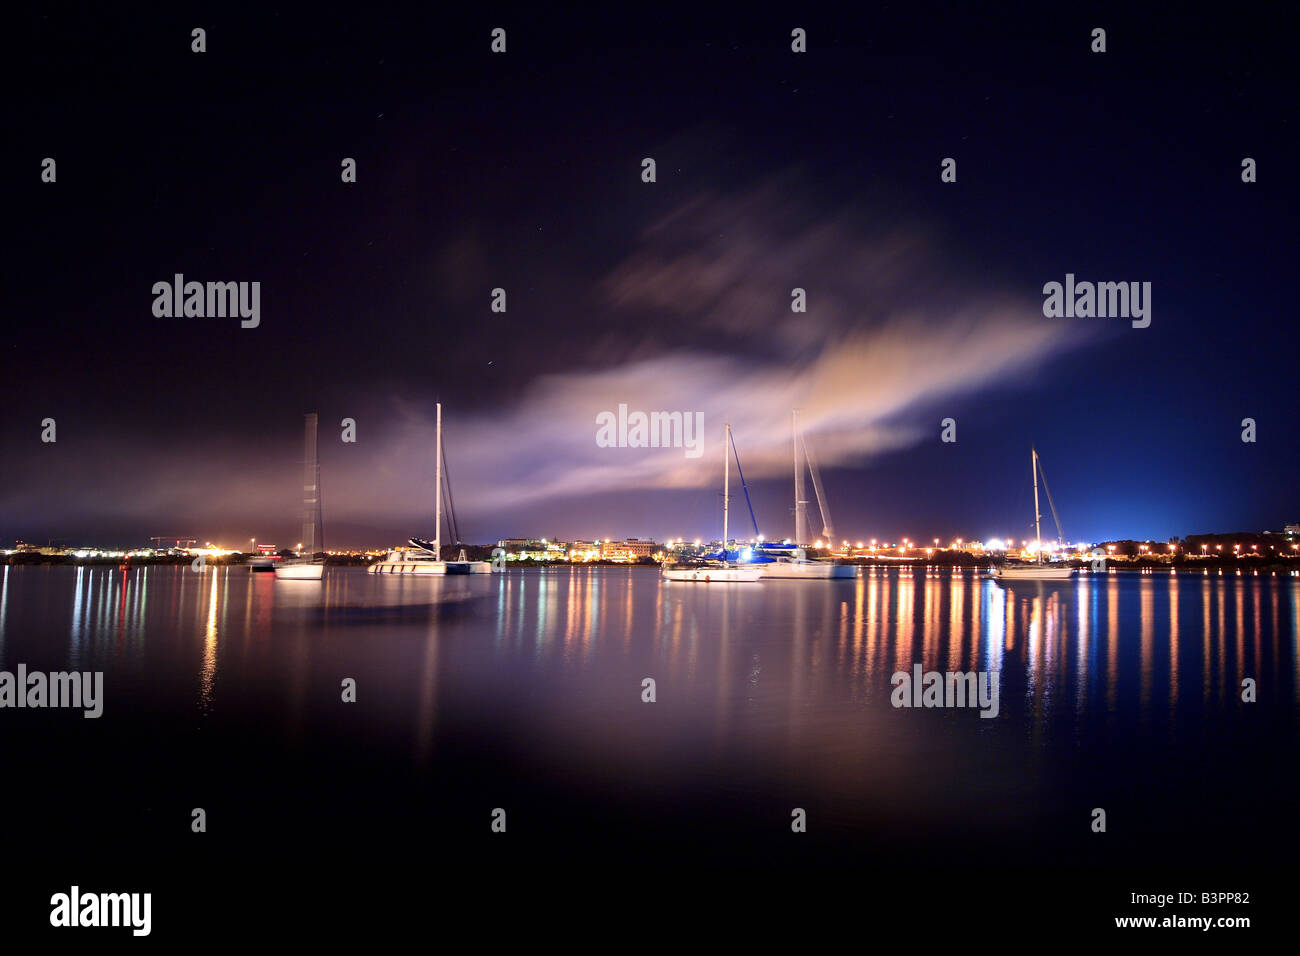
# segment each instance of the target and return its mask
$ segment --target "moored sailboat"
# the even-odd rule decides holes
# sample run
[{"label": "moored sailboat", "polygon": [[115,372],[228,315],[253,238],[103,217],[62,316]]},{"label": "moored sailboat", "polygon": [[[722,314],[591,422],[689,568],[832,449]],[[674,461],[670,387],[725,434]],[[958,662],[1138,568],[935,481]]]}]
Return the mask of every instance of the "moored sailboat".
[{"label": "moored sailboat", "polygon": [[753,582],[760,580],[763,573],[763,565],[737,566],[730,562],[728,553],[729,535],[728,519],[729,513],[729,458],[731,451],[731,425],[725,424],[724,450],[723,526],[720,559],[699,565],[671,566],[665,565],[661,572],[663,579],[671,581],[705,583],[730,583]]},{"label": "moored sailboat", "polygon": [[408,539],[412,548],[391,551],[383,560],[369,566],[368,572],[372,574],[396,574],[431,575],[492,573],[491,562],[468,560],[462,548],[458,560],[444,561],[441,557],[442,548],[441,535],[443,509],[442,504],[444,454],[442,438],[442,418],[441,403],[436,404],[435,529],[433,542],[416,537]]},{"label": "moored sailboat", "polygon": [[[994,577],[1000,580],[1064,580],[1072,576],[1073,568],[1068,564],[1044,562],[1040,525],[1041,515],[1039,509],[1038,482],[1041,466],[1036,450],[1031,446],[1034,499],[1035,525],[1035,556],[1032,562],[1007,561],[994,567],[992,571]],[[1061,535],[1060,524],[1044,477],[1044,486],[1058,531],[1058,541]]]},{"label": "moored sailboat", "polygon": [[763,545],[759,550],[761,554],[774,558],[772,563],[763,565],[764,577],[809,580],[850,579],[857,577],[857,566],[850,564],[842,564],[831,561],[807,558],[803,548],[792,548],[778,553],[777,546]]},{"label": "moored sailboat", "polygon": [[313,412],[305,415],[304,462],[304,497],[303,540],[297,555],[282,562],[274,568],[276,579],[322,581],[324,568],[324,558],[316,558],[317,541],[319,529],[320,545],[323,551],[323,532],[321,516],[320,475],[317,435],[317,414]]},{"label": "moored sailboat", "polygon": [[[797,411],[792,411],[792,427],[794,448],[795,536],[792,544],[762,543],[755,550],[772,561],[763,565],[764,578],[782,578],[811,580],[856,578],[857,566],[832,561],[807,558],[803,545],[807,538],[807,504],[804,488],[804,464],[805,460],[811,474],[823,525],[823,536],[833,541],[833,531],[826,497],[816,463],[798,426]],[[800,454],[803,449],[803,462]]]}]

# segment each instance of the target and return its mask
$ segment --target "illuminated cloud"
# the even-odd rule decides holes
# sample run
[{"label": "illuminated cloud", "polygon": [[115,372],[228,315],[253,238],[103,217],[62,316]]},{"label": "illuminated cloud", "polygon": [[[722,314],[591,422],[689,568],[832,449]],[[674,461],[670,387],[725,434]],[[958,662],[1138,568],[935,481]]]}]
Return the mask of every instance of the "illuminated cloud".
[{"label": "illuminated cloud", "polygon": [[[542,376],[506,412],[457,418],[455,448],[466,478],[464,504],[486,511],[527,501],[621,489],[692,487],[717,483],[723,422],[731,422],[747,476],[784,475],[790,468],[790,410],[799,407],[801,423],[823,466],[851,464],[939,433],[933,406],[939,399],[1007,384],[1079,340],[1078,333],[1042,317],[1040,300],[958,282],[916,232],[861,237],[847,221],[820,222],[769,186],[737,199],[695,199],[647,230],[641,246],[601,284],[621,360],[586,370]],[[623,403],[632,410],[704,413],[706,455],[692,460],[676,449],[601,448],[596,445],[596,416]],[[790,312],[791,289],[805,288],[810,306],[806,315]]]},{"label": "illuminated cloud", "polygon": [[[722,423],[731,422],[747,477],[782,476],[790,471],[790,411],[795,408],[822,467],[849,465],[938,436],[940,399],[1011,385],[1078,341],[1067,324],[1044,319],[1037,297],[961,279],[918,230],[872,233],[857,224],[870,218],[853,212],[828,221],[788,199],[793,187],[784,181],[738,197],[694,199],[646,230],[637,248],[599,283],[595,303],[564,305],[562,310],[598,309],[603,332],[584,341],[556,319],[552,327],[527,330],[539,338],[539,367],[564,370],[534,375],[504,407],[444,395],[449,465],[460,513],[481,518],[545,502],[654,489],[711,488],[719,482]],[[79,448],[77,471],[53,469],[38,483],[9,488],[1,502],[11,514],[33,509],[59,513],[67,526],[102,527],[115,521],[167,525],[159,531],[221,529],[233,540],[269,523],[293,530],[297,517],[299,424],[286,415],[283,440],[194,439],[185,447],[159,449],[143,435],[124,435]],[[334,424],[322,415],[323,487],[327,526],[356,529],[348,538],[370,540],[365,528],[427,530],[433,495],[433,396],[426,394],[374,398],[347,410],[360,421],[360,442],[349,447],[334,440]],[[640,411],[703,412],[705,427],[703,457],[688,458],[682,449],[601,448],[596,441],[596,416],[622,404]],[[86,494],[85,473],[111,470],[116,490],[110,495]],[[469,243],[448,251],[449,269],[475,256]],[[807,290],[808,313],[791,313],[791,288]]]}]

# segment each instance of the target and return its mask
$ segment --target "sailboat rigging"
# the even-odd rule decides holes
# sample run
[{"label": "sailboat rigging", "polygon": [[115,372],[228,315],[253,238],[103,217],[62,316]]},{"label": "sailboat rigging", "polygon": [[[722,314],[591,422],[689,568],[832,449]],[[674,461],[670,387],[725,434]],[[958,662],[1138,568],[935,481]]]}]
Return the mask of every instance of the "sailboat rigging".
[{"label": "sailboat rigging", "polygon": [[287,560],[275,568],[276,579],[299,580],[323,580],[324,558],[316,559],[317,548],[324,549],[320,486],[320,471],[318,449],[317,414],[313,412],[305,416],[303,488],[304,492],[303,539],[297,556]]},{"label": "sailboat rigging", "polygon": [[[1034,560],[1030,562],[1005,562],[993,568],[993,576],[998,579],[1024,579],[1057,580],[1069,578],[1073,573],[1073,568],[1067,564],[1045,562],[1041,538],[1041,516],[1038,489],[1039,476],[1042,472],[1041,464],[1035,448],[1031,445],[1031,464],[1034,498]],[[1063,536],[1058,516],[1043,473],[1043,485],[1058,533],[1058,546]]]},{"label": "sailboat rigging", "polygon": [[726,424],[723,445],[724,473],[721,554],[718,561],[703,565],[675,566],[665,565],[661,572],[664,580],[703,583],[750,582],[758,581],[764,572],[761,566],[739,566],[731,564],[728,553],[729,539],[729,462],[734,449],[730,424]]},{"label": "sailboat rigging", "polygon": [[409,574],[422,575],[473,574],[492,573],[491,562],[467,560],[463,547],[456,561],[443,561],[442,554],[443,493],[445,488],[448,504],[448,524],[452,539],[456,546],[460,544],[449,477],[445,465],[445,448],[442,435],[442,403],[436,403],[435,475],[435,519],[434,536],[432,541],[417,537],[408,539],[413,549],[401,549],[392,551],[382,560],[366,569],[372,574]]},{"label": "sailboat rigging", "polygon": [[792,431],[795,477],[794,500],[795,536],[791,544],[763,543],[756,548],[759,555],[772,561],[764,566],[764,578],[819,579],[843,579],[856,577],[857,569],[854,565],[807,558],[804,551],[807,540],[807,502],[805,498],[804,474],[805,464],[811,475],[823,526],[823,536],[828,542],[833,541],[833,529],[826,496],[816,462],[798,425],[797,410],[792,410]]}]

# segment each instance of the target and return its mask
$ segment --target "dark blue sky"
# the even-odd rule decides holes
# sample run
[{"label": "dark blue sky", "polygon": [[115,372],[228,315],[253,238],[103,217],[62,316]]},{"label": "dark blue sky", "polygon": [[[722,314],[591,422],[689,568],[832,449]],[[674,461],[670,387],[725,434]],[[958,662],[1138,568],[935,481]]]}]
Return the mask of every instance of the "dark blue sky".
[{"label": "dark blue sky", "polygon": [[[620,16],[388,14],[308,15],[287,11],[244,18],[181,6],[158,18],[35,16],[17,35],[23,66],[9,153],[16,237],[0,372],[5,388],[0,538],[121,540],[168,532],[262,540],[294,534],[301,413],[360,422],[357,446],[321,434],[327,523],[337,544],[384,544],[427,529],[432,466],[417,440],[435,397],[449,405],[448,447],[465,537],[717,534],[717,466],[711,451],[695,471],[597,454],[591,413],[651,395],[630,385],[650,362],[688,411],[707,399],[712,439],[724,417],[743,422],[763,531],[788,534],[788,480],[775,464],[788,421],[781,384],[810,409],[836,523],[846,538],[1021,535],[1030,517],[1029,444],[1037,443],[1070,539],[1276,528],[1296,520],[1295,163],[1292,27],[1241,18],[1148,19],[1128,12],[959,14],[892,8],[807,17],[801,9],[712,17],[643,10]],[[198,280],[260,280],[262,327],[221,320],[153,318],[150,287],[178,271]],[[1070,271],[1081,279],[1152,282],[1152,326],[1134,330],[1122,319],[1044,319],[1041,288]],[[809,290],[808,316],[789,313],[790,286]],[[507,28],[508,53],[487,52],[491,27]],[[808,29],[809,53],[789,52],[791,27]],[[58,159],[58,184],[38,182],[42,157]],[[191,27],[208,28],[208,53],[189,52]],[[339,183],[341,157],[358,159],[358,183]],[[1088,52],[1091,27],[1107,28],[1107,53]],[[658,183],[640,182],[641,157],[657,158]],[[958,442],[939,443],[941,418],[958,420]],[[510,296],[504,317],[488,312],[491,288]],[[958,182],[940,183],[939,161],[957,159]],[[1240,182],[1244,156],[1258,160],[1258,183]],[[58,421],[58,443],[42,445],[39,422]],[[1256,444],[1239,440],[1244,417],[1258,421]]]}]

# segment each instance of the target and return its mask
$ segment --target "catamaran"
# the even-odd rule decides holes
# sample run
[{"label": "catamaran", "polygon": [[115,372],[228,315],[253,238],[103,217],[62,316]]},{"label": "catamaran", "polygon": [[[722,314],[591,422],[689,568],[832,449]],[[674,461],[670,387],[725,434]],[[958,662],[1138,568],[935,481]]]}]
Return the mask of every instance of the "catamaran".
[{"label": "catamaran", "polygon": [[[408,539],[412,548],[391,551],[383,560],[369,566],[368,572],[372,574],[407,574],[424,575],[473,574],[492,573],[491,562],[468,560],[462,548],[456,561],[444,561],[441,557],[442,498],[444,479],[444,453],[442,437],[442,418],[441,403],[436,406],[435,531],[433,541],[415,537]],[[448,480],[448,516],[452,537],[456,538],[454,511]]]},{"label": "catamaran", "polygon": [[[1068,564],[1044,562],[1040,528],[1041,515],[1039,511],[1038,482],[1041,466],[1036,450],[1031,446],[1034,498],[1035,524],[1035,557],[1033,562],[1006,562],[992,568],[994,577],[1000,580],[1060,580],[1070,578],[1074,569]],[[1043,484],[1058,531],[1058,543],[1063,536],[1059,521],[1044,475]]]},{"label": "catamaran", "polygon": [[794,449],[794,493],[795,535],[792,543],[762,543],[755,550],[772,561],[763,565],[764,578],[821,579],[840,579],[857,577],[857,568],[853,565],[806,558],[803,546],[807,539],[807,501],[805,497],[804,466],[800,456],[801,449],[812,479],[823,524],[823,536],[829,542],[833,541],[833,530],[826,497],[816,463],[798,426],[796,410],[792,410],[792,426]]},{"label": "catamaran", "polygon": [[305,416],[304,460],[304,497],[303,540],[296,557],[289,558],[274,567],[276,579],[285,580],[323,580],[324,558],[315,558],[319,528],[320,545],[323,551],[323,532],[321,516],[320,475],[317,435],[317,413],[310,413]]},{"label": "catamaran", "polygon": [[728,516],[729,512],[729,463],[731,451],[731,427],[726,423],[723,448],[724,456],[723,526],[720,558],[715,562],[702,565],[680,566],[664,566],[661,573],[664,580],[703,583],[754,582],[760,580],[763,573],[763,565],[737,566],[730,563],[728,550],[729,538]]}]

